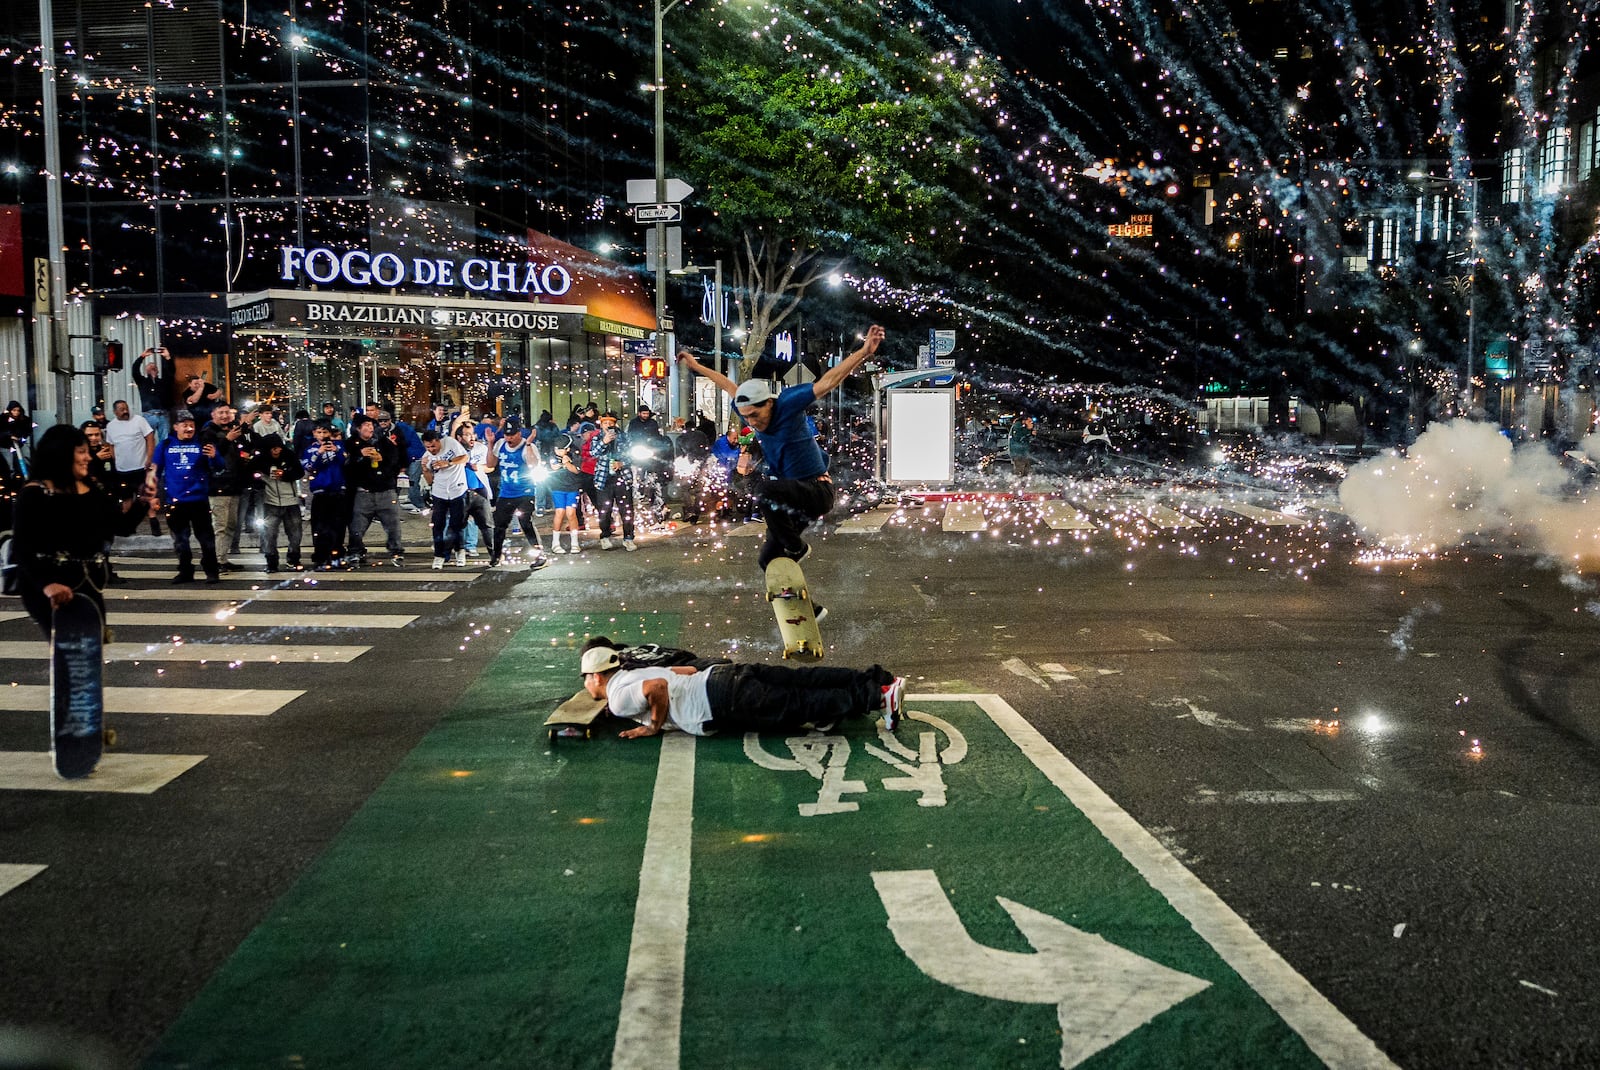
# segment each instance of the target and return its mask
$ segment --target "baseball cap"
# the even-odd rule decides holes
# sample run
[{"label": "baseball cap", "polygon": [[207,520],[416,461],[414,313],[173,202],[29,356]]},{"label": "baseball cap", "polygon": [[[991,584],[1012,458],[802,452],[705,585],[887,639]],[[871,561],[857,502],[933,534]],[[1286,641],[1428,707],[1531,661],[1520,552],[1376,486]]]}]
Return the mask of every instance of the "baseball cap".
[{"label": "baseball cap", "polygon": [[523,427],[522,420],[514,415],[505,419],[502,426],[503,433],[507,435],[521,431]]},{"label": "baseball cap", "polygon": [[734,402],[736,406],[753,406],[762,404],[776,396],[768,383],[763,380],[751,380],[740,384],[735,395]]},{"label": "baseball cap", "polygon": [[617,650],[605,647],[596,647],[585,652],[581,660],[581,670],[583,674],[598,673],[618,668],[620,664],[620,660]]}]

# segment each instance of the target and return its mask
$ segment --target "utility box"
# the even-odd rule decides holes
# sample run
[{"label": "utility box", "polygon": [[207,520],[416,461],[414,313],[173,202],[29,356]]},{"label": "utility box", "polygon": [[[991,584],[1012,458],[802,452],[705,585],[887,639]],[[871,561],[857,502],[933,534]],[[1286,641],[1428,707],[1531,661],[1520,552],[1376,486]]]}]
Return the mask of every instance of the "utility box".
[{"label": "utility box", "polygon": [[887,407],[887,436],[886,481],[892,483],[951,483],[955,473],[955,391],[951,389],[919,389],[891,388],[884,391]]}]

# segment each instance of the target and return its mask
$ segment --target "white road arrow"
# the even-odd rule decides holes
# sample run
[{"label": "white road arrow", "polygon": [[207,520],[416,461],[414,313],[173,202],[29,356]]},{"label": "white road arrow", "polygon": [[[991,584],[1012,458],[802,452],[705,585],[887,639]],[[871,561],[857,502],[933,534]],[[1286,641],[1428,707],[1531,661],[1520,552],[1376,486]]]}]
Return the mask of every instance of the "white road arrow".
[{"label": "white road arrow", "polygon": [[1169,1008],[1208,987],[1210,983],[1150,961],[1052,917],[1001,897],[996,898],[1035,950],[1032,954],[1002,951],[974,942],[931,870],[874,872],[872,878],[889,915],[889,927],[901,949],[929,977],[966,993],[1017,1003],[1056,1004],[1063,1036],[1061,1068],[1071,1068],[1129,1034]]}]

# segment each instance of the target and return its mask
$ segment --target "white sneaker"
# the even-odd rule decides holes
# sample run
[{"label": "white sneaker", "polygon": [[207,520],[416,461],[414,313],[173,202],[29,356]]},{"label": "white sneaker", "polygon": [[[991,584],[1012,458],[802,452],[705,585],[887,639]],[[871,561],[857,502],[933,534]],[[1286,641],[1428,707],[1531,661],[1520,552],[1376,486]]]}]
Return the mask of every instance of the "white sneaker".
[{"label": "white sneaker", "polygon": [[613,548],[613,541],[610,536],[600,538],[600,547],[604,550],[609,550]]},{"label": "white sneaker", "polygon": [[455,551],[453,563],[455,566],[462,567],[466,566],[466,551],[462,550]]},{"label": "white sneaker", "polygon": [[630,539],[625,539],[623,543],[624,549],[629,552],[637,551],[637,547],[634,541]]},{"label": "white sneaker", "polygon": [[445,558],[437,556],[433,558],[431,568],[435,570],[442,570],[445,563]]},{"label": "white sneaker", "polygon": [[476,548],[469,548],[464,551],[466,557],[475,558],[480,556],[479,550]]}]

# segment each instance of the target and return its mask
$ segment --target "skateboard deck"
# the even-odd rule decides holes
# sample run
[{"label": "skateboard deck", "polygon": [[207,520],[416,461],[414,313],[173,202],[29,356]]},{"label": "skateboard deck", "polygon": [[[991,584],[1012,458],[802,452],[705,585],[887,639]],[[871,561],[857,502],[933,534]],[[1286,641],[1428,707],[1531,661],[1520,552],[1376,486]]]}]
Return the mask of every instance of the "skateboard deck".
[{"label": "skateboard deck", "polygon": [[805,577],[798,563],[790,559],[781,557],[773,560],[766,569],[766,597],[773,607],[784,646],[783,657],[819,660],[824,656],[824,649]]},{"label": "skateboard deck", "polygon": [[556,708],[545,721],[549,739],[552,743],[561,738],[592,738],[595,726],[605,707],[604,700],[591,697],[586,691],[580,691]]},{"label": "skateboard deck", "polygon": [[79,595],[53,610],[51,677],[51,755],[56,774],[65,779],[79,779],[92,773],[100,761],[107,736],[103,713],[103,619],[97,606],[89,598]]}]

